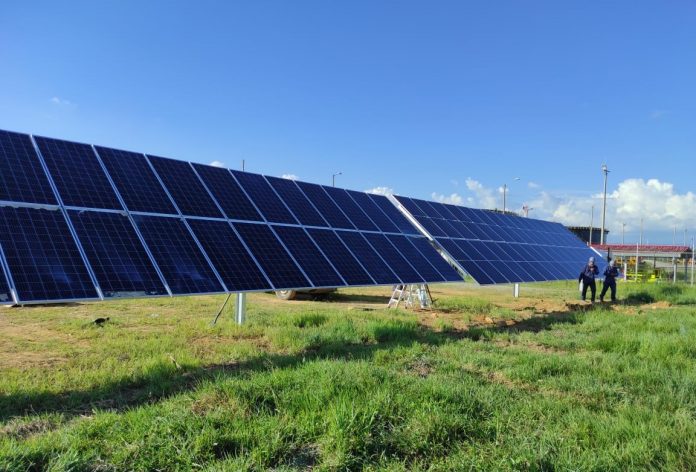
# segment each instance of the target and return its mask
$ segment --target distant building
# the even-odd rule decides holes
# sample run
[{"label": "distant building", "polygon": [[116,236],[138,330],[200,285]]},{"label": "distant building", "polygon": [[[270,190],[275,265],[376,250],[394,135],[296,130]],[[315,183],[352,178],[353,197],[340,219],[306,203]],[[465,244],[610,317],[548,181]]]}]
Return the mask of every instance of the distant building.
[{"label": "distant building", "polygon": [[[583,241],[593,245],[600,244],[601,240],[601,228],[586,226],[568,226],[567,228]],[[609,230],[605,229],[605,243],[606,241]],[[590,234],[592,239],[590,242]]]}]

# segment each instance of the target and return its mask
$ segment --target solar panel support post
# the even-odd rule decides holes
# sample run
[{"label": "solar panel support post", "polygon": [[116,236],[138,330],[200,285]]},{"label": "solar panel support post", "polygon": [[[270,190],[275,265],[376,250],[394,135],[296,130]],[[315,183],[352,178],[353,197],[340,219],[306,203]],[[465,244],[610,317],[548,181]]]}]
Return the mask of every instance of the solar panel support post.
[{"label": "solar panel support post", "polygon": [[238,325],[243,325],[246,319],[246,292],[238,292],[237,295],[236,301],[235,320]]},{"label": "solar panel support post", "polygon": [[520,294],[520,285],[519,283],[515,283],[513,289],[513,294],[514,298],[519,298]]}]

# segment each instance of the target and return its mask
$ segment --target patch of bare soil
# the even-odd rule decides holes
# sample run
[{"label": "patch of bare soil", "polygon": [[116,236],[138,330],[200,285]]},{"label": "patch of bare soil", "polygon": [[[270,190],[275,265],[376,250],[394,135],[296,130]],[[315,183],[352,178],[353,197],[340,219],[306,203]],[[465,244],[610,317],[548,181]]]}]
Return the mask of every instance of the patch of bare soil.
[{"label": "patch of bare soil", "polygon": [[5,436],[18,439],[24,439],[36,434],[44,433],[56,428],[56,425],[45,419],[35,419],[27,422],[20,419],[15,419],[0,427],[0,437]]}]

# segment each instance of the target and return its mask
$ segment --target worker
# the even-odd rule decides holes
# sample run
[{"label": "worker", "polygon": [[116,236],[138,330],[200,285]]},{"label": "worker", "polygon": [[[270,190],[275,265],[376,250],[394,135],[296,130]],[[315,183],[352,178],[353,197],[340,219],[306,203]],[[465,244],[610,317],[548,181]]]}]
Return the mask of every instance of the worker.
[{"label": "worker", "polygon": [[615,260],[610,260],[609,264],[605,269],[603,274],[604,278],[603,288],[600,295],[600,302],[604,302],[604,297],[609,289],[611,289],[611,302],[616,302],[616,293],[617,289],[616,284],[616,279],[619,275],[619,269],[615,265]]},{"label": "worker", "polygon": [[590,257],[587,265],[585,266],[580,274],[578,281],[582,284],[582,300],[585,301],[588,288],[591,290],[591,300],[593,304],[595,302],[596,290],[596,285],[595,278],[599,273],[598,267],[596,266],[594,257]]}]

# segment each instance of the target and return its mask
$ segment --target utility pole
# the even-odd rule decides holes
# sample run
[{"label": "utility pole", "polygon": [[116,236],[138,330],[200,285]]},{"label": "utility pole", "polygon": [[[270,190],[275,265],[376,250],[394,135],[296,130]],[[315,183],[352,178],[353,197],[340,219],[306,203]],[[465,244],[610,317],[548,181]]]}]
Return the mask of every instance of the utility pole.
[{"label": "utility pole", "polygon": [[645,219],[641,218],[640,223],[640,246],[644,245],[643,244],[643,236],[644,224],[644,220]]},{"label": "utility pole", "polygon": [[243,158],[242,163],[241,170],[244,171],[245,169],[245,161]]},{"label": "utility pole", "polygon": [[603,203],[603,207],[602,220],[601,231],[600,244],[603,245],[605,237],[605,221],[606,217],[607,195],[607,187],[608,175],[609,171],[607,165],[603,163],[602,167],[602,171],[604,174],[604,182]]},{"label": "utility pole", "polygon": [[590,247],[593,243],[593,234],[594,214],[594,205],[592,205],[591,210],[591,217],[590,226],[589,237],[589,241]]},{"label": "utility pole", "polygon": [[332,176],[332,186],[335,187],[335,177],[341,175],[342,175],[342,171],[340,172],[334,173]]},{"label": "utility pole", "polygon": [[[504,183],[503,188],[503,212],[505,215],[506,211],[506,201],[507,187],[508,187],[506,183]],[[519,181],[520,179],[519,177],[515,177],[514,180],[515,181]]]}]

